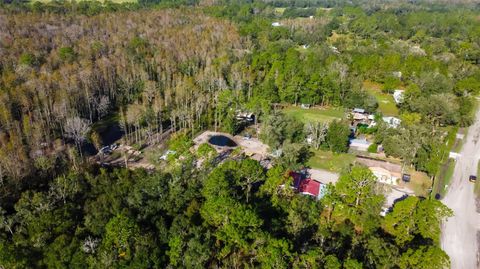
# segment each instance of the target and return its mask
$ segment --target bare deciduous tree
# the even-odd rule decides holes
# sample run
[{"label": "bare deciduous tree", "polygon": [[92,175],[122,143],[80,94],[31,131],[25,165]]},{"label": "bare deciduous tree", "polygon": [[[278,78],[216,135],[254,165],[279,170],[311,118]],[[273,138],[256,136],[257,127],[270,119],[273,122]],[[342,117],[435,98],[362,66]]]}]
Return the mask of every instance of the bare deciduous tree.
[{"label": "bare deciduous tree", "polygon": [[106,115],[108,114],[110,107],[110,100],[107,96],[103,95],[102,95],[95,104],[96,105],[96,109],[98,114],[98,118],[100,119]]},{"label": "bare deciduous tree", "polygon": [[325,123],[319,122],[316,122],[312,123],[308,123],[306,126],[307,132],[311,140],[313,146],[317,149],[319,148],[321,144],[325,141],[328,128],[328,125]]},{"label": "bare deciduous tree", "polygon": [[86,253],[90,253],[94,254],[96,250],[96,248],[99,242],[99,240],[88,236],[84,241],[82,246],[82,250]]},{"label": "bare deciduous tree", "polygon": [[78,148],[85,140],[87,135],[90,130],[90,123],[88,120],[80,118],[81,117],[71,117],[66,120],[64,128],[65,132],[65,136],[70,139],[73,139]]}]

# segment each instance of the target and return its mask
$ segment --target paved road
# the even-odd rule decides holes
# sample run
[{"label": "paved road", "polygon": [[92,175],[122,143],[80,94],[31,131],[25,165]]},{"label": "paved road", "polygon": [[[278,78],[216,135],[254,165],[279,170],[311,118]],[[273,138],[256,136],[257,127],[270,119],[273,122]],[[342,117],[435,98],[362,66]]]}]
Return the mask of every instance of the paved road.
[{"label": "paved road", "polygon": [[477,240],[477,232],[480,228],[480,214],[476,212],[474,192],[473,194],[474,184],[468,181],[469,175],[476,174],[477,170],[477,164],[480,157],[480,110],[477,112],[475,124],[470,127],[460,156],[457,161],[451,183],[447,193],[442,202],[454,211],[454,216],[450,218],[443,224],[442,229],[441,245],[443,250],[450,256],[452,269],[471,269],[480,268],[478,261],[479,257],[479,246]]}]

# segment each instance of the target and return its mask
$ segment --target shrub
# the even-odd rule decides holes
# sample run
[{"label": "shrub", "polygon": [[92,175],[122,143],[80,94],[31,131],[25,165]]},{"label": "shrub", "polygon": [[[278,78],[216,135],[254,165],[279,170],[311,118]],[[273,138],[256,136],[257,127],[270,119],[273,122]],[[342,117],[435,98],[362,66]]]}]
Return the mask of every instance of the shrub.
[{"label": "shrub", "polygon": [[370,145],[367,150],[369,151],[367,152],[373,153],[377,153],[378,149],[378,145],[374,143]]}]

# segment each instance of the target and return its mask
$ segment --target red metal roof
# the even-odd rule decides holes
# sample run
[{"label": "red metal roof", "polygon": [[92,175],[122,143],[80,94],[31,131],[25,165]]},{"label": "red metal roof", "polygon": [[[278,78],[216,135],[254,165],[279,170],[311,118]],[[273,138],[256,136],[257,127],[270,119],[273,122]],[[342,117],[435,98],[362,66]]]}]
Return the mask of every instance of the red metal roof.
[{"label": "red metal roof", "polygon": [[301,193],[308,194],[313,196],[318,197],[320,193],[320,189],[321,183],[317,181],[310,179],[306,179],[302,181],[301,180],[300,186],[299,184],[298,191]]}]

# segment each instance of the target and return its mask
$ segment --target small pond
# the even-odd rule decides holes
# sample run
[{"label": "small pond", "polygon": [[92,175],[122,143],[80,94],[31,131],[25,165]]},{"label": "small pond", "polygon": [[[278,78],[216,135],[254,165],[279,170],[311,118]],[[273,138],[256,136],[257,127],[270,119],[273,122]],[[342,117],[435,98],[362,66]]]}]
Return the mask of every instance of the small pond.
[{"label": "small pond", "polygon": [[236,147],[237,145],[238,144],[228,137],[223,135],[215,135],[211,137],[210,137],[208,141],[211,144],[216,146],[227,147]]}]

